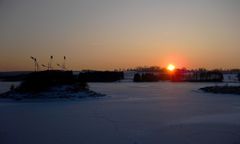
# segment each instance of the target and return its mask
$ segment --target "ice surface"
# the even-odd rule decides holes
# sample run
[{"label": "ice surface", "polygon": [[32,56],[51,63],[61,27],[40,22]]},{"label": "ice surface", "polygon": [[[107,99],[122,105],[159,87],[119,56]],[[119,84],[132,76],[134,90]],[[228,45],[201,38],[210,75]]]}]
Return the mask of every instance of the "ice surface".
[{"label": "ice surface", "polygon": [[90,88],[97,92],[107,94],[106,97],[91,99],[83,99],[76,101],[33,102],[0,102],[0,144],[54,144],[135,144],[198,144],[235,144],[240,143],[240,96],[236,95],[224,95],[203,93],[197,89],[207,86],[215,85],[214,83],[210,84],[200,83],[171,83],[167,82],[151,83],[126,83],[90,83]]}]

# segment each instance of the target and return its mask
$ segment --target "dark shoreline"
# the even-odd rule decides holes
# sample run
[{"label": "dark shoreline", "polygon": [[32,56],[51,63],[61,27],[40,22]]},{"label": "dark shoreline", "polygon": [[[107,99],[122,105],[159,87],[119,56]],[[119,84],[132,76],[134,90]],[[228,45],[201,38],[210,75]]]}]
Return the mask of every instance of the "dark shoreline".
[{"label": "dark shoreline", "polygon": [[233,94],[240,95],[240,86],[211,86],[202,88],[199,89],[205,92],[219,94]]}]

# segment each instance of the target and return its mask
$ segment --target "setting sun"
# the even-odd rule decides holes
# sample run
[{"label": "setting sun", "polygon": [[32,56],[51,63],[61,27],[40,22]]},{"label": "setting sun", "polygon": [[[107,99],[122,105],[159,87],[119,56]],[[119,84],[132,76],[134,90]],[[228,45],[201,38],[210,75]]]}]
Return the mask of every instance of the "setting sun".
[{"label": "setting sun", "polygon": [[175,70],[175,66],[171,64],[170,63],[167,67],[168,70],[170,71],[174,71]]}]

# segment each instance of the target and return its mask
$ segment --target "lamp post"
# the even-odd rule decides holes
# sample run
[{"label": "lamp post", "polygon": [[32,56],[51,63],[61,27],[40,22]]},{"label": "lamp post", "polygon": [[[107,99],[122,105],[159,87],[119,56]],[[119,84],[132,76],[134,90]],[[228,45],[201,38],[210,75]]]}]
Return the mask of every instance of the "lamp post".
[{"label": "lamp post", "polygon": [[50,56],[49,62],[48,65],[48,70],[52,70],[53,68],[52,69],[53,56]]},{"label": "lamp post", "polygon": [[36,58],[32,56],[30,57],[34,62],[34,69],[36,73],[39,69],[39,66]]}]

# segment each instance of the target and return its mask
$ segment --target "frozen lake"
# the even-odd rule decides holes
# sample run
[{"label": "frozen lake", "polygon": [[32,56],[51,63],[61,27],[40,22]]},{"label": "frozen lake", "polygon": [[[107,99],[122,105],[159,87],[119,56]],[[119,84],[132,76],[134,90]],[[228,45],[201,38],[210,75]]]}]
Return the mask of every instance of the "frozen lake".
[{"label": "frozen lake", "polygon": [[[198,91],[199,88],[216,84],[192,83],[180,83],[160,82],[158,83],[91,83],[90,88],[97,92],[107,94],[107,96],[102,98],[94,98],[84,99],[77,101],[34,102],[0,102],[0,144],[54,144],[114,144],[188,144],[192,143],[197,144],[235,144],[240,143],[240,96],[234,95],[226,95],[208,94]],[[1,87],[7,83],[0,83]]]}]

